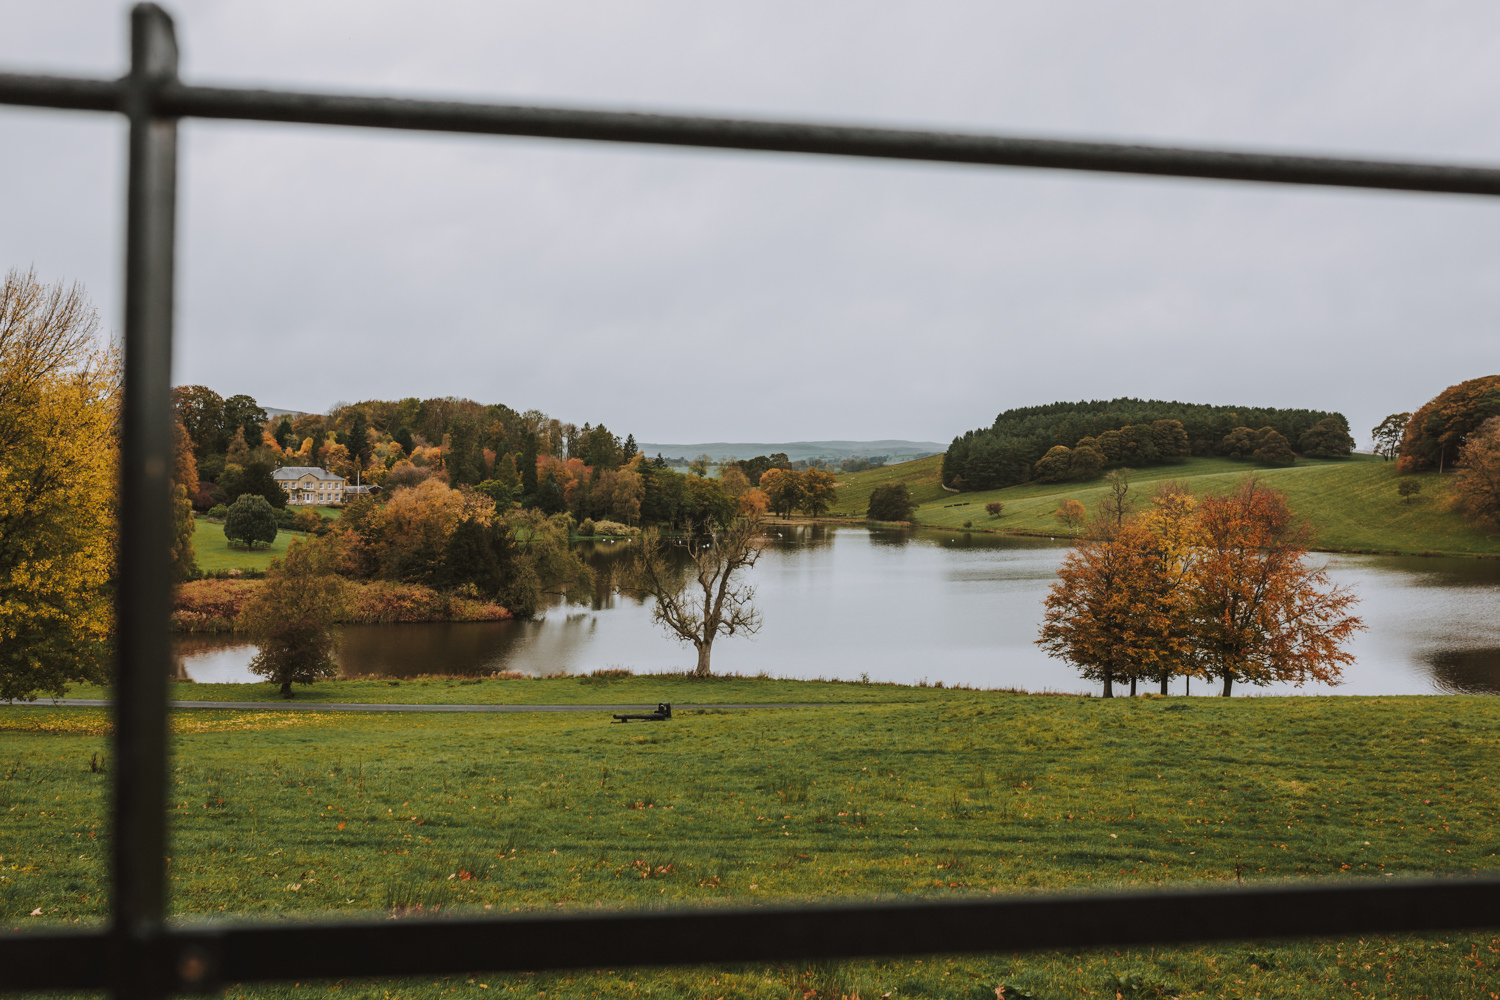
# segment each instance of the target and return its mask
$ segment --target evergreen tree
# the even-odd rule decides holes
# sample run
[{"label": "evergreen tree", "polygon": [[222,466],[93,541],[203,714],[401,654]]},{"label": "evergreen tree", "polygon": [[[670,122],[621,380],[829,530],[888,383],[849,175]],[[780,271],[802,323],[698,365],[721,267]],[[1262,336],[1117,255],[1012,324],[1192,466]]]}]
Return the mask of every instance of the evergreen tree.
[{"label": "evergreen tree", "polygon": [[566,501],[563,491],[554,474],[549,471],[539,485],[536,494],[536,505],[546,516],[565,512],[567,507]]},{"label": "evergreen tree", "polygon": [[450,536],[444,556],[442,576],[447,585],[453,587],[471,584],[487,596],[497,594],[501,587],[500,564],[492,545],[490,528],[471,519],[460,522]]},{"label": "evergreen tree", "polygon": [[346,446],[357,470],[363,470],[367,468],[373,455],[373,447],[369,441],[368,427],[363,410],[353,408]]}]

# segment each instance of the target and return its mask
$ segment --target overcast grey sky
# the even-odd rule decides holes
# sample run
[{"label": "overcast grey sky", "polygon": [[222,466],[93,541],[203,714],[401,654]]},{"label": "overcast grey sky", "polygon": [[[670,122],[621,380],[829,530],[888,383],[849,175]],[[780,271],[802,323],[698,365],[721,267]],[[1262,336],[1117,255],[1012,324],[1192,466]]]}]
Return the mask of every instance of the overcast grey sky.
[{"label": "overcast grey sky", "polygon": [[[456,394],[605,424],[643,440],[948,439],[1012,406],[1121,395],[1342,410],[1360,439],[1388,412],[1413,409],[1450,383],[1500,370],[1500,200],[1306,189],[489,138],[454,138],[301,127],[189,122],[183,126],[176,379],[253,395],[265,405],[320,410],[339,400]],[[993,3],[349,2],[186,0],[170,4],[187,80],[847,122],[1500,164],[1500,7],[1492,3],[1271,2]],[[0,267],[35,265],[43,278],[84,281],[111,326],[119,326],[123,128],[110,117],[0,108]],[[127,7],[93,0],[0,1],[0,68],[114,76],[125,69]]]}]

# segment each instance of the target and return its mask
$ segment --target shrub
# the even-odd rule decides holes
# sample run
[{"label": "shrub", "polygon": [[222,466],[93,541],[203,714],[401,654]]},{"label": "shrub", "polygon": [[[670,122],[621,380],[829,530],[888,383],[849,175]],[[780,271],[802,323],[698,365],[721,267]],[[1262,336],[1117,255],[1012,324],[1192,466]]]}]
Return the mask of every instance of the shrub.
[{"label": "shrub", "polygon": [[600,535],[625,536],[634,536],[640,534],[640,529],[610,520],[599,520],[594,523],[595,534]]},{"label": "shrub", "polygon": [[207,511],[207,517],[221,520],[228,516],[228,507],[221,503],[214,506]]},{"label": "shrub", "polygon": [[596,523],[590,518],[585,518],[579,525],[577,529],[577,534],[584,537],[590,537],[594,535],[596,531]]},{"label": "shrub", "polygon": [[250,598],[260,586],[260,582],[241,579],[203,579],[179,585],[175,590],[171,618],[172,630],[184,632],[226,632],[235,629],[235,621]]},{"label": "shrub", "polygon": [[426,586],[380,581],[361,587],[353,597],[346,621],[353,624],[401,623],[441,621],[496,621],[510,617],[509,611],[497,604],[478,598],[440,592]]},{"label": "shrub", "polygon": [[291,518],[291,527],[297,530],[312,533],[317,532],[324,528],[324,519],[315,511],[305,508],[296,512]]}]

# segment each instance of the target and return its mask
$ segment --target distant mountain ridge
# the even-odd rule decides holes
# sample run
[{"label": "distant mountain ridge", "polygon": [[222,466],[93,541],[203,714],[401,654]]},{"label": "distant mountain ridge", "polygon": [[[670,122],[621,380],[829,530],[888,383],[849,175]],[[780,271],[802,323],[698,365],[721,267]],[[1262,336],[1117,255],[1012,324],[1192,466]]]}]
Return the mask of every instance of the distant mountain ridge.
[{"label": "distant mountain ridge", "polygon": [[668,459],[676,458],[691,459],[705,453],[718,462],[729,458],[744,459],[784,452],[790,461],[796,461],[816,458],[836,460],[858,457],[886,456],[892,460],[904,460],[943,452],[948,445],[934,442],[899,440],[875,440],[871,441],[810,441],[775,443],[737,442],[713,442],[690,444],[678,444],[639,442],[640,451],[652,457],[659,454]]}]

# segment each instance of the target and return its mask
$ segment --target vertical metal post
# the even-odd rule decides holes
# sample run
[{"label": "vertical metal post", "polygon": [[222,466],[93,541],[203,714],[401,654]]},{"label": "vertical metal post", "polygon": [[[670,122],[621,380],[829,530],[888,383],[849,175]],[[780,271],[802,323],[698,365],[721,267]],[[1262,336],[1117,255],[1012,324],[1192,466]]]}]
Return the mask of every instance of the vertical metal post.
[{"label": "vertical metal post", "polygon": [[115,685],[115,758],[113,919],[115,996],[134,999],[159,997],[169,988],[162,953],[166,892],[166,680],[170,666],[170,480],[172,437],[171,358],[174,263],[176,120],[155,117],[155,96],[161,84],[176,81],[178,57],[172,21],[156,4],[139,4],[131,10],[132,56],[124,107],[129,123],[124,340],[125,347],[122,462],[120,473],[121,523],[117,609],[118,658]]}]

